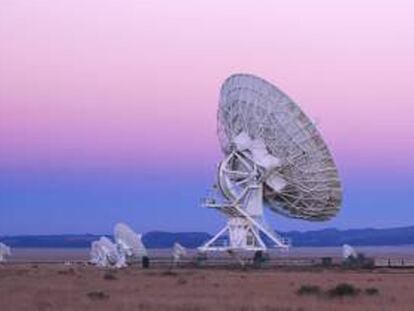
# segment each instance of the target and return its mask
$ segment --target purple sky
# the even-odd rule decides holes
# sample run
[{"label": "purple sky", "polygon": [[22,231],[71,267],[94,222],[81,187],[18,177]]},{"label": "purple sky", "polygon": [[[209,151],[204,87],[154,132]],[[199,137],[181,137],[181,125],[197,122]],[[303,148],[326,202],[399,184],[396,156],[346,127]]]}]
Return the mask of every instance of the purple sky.
[{"label": "purple sky", "polygon": [[343,179],[344,195],[343,211],[334,221],[318,224],[286,220],[278,216],[271,216],[272,222],[282,230],[330,227],[387,227],[413,224],[414,213],[410,196],[414,186],[414,81],[414,4],[410,1],[311,1],[227,1],[47,0],[41,1],[5,0],[0,3],[0,234],[83,232],[109,232],[116,221],[131,223],[139,231],[158,230],[217,230],[222,220],[217,213],[199,208],[199,200],[214,180],[215,166],[221,155],[216,136],[216,113],[219,88],[224,79],[236,72],[254,73],[274,83],[292,97],[319,126],[333,153]]}]

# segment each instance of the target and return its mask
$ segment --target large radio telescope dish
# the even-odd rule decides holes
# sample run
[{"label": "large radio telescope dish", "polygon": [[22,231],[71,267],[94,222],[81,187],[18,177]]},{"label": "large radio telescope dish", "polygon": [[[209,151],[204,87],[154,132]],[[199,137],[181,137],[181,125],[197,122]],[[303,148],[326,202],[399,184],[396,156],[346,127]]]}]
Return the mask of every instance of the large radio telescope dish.
[{"label": "large radio telescope dish", "polygon": [[[288,244],[272,230],[264,221],[263,206],[267,206],[273,211],[288,217],[314,221],[328,220],[338,213],[342,199],[342,192],[337,169],[326,145],[314,124],[291,99],[276,87],[263,79],[249,74],[236,74],[228,78],[221,88],[218,113],[218,134],[222,150],[225,156],[219,165],[217,187],[225,202],[217,203],[215,199],[207,199],[204,205],[218,209],[228,217],[228,225],[200,249],[205,250],[227,250],[232,249],[267,250],[259,232],[263,233],[279,247],[286,248]],[[217,247],[212,245],[228,230],[230,245]]]},{"label": "large radio telescope dish", "polygon": [[286,184],[282,189],[273,189],[271,182],[265,182],[264,193],[264,200],[272,210],[289,217],[311,220],[325,220],[337,215],[341,202],[341,187],[337,170],[331,155],[326,145],[314,124],[302,111],[299,106],[275,86],[256,76],[244,74],[238,74],[230,77],[225,81],[221,89],[218,117],[218,135],[223,152],[228,156],[234,149],[234,139],[242,133],[247,134],[251,140],[261,140],[269,154],[282,162],[279,168],[274,171],[273,176],[278,177]]}]

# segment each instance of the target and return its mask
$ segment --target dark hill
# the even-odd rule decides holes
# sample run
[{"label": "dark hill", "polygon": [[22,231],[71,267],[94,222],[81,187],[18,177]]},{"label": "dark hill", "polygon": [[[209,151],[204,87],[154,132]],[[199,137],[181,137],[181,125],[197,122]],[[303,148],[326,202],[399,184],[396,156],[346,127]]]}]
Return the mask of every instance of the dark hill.
[{"label": "dark hill", "polygon": [[[384,229],[352,229],[348,230],[328,229],[302,232],[296,231],[291,231],[280,234],[291,239],[293,246],[315,246],[319,247],[328,246],[340,246],[344,244],[359,246],[401,245],[410,244],[414,244],[414,226],[407,227]],[[72,235],[47,235],[37,236],[33,235],[15,236],[4,236],[0,237],[0,241],[5,243],[12,247],[29,248],[77,248],[90,247],[91,242],[98,239],[101,235],[85,234],[74,234]],[[156,231],[152,231],[143,235],[143,242],[149,248],[170,248],[176,241],[188,248],[195,248],[211,237],[208,233],[198,232],[188,232],[176,233]]]}]

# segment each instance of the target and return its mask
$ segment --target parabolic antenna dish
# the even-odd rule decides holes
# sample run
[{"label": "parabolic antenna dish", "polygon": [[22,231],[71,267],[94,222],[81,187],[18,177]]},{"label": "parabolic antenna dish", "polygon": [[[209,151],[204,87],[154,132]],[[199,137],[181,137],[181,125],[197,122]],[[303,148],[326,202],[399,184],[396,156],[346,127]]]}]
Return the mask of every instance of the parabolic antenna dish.
[{"label": "parabolic antenna dish", "polygon": [[101,237],[99,240],[92,243],[90,255],[91,259],[90,262],[97,265],[101,267],[120,267],[124,266],[124,261],[123,263],[122,258],[118,252],[117,246],[109,239],[106,237]]},{"label": "parabolic antenna dish", "polygon": [[130,262],[141,260],[143,256],[147,256],[147,251],[141,239],[141,235],[135,233],[128,225],[121,223],[115,224],[114,233],[114,237],[120,253],[125,256],[125,259]]},{"label": "parabolic antenna dish", "polygon": [[187,249],[177,242],[175,243],[174,244],[172,249],[173,263],[174,265],[178,265],[182,259],[183,258],[186,256],[187,256]]},{"label": "parabolic antenna dish", "polygon": [[186,248],[177,242],[175,242],[172,249],[172,254],[175,261],[179,261],[181,258],[186,256],[187,255],[187,251]]},{"label": "parabolic antenna dish", "polygon": [[319,221],[330,219],[338,213],[342,199],[342,191],[337,169],[328,148],[314,124],[303,112],[297,104],[275,86],[260,78],[249,74],[235,74],[226,80],[221,89],[218,116],[218,134],[222,150],[227,158],[220,165],[218,184],[226,199],[235,199],[251,182],[259,174],[263,182],[263,202],[273,211],[288,217]]},{"label": "parabolic antenna dish", "polygon": [[344,259],[351,258],[357,258],[358,256],[358,255],[354,248],[347,244],[344,244],[342,250],[342,254]]}]

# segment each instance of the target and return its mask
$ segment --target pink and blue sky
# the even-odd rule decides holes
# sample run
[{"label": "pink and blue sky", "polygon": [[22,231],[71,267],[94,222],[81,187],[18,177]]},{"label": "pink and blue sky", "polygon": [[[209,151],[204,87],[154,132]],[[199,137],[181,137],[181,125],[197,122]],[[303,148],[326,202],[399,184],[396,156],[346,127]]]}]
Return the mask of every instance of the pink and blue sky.
[{"label": "pink and blue sky", "polygon": [[414,189],[414,5],[411,1],[358,1],[300,0],[287,1],[200,1],[76,0],[5,0],[0,2],[0,234],[84,233],[107,233],[118,220],[130,223],[136,230],[215,231],[224,220],[216,212],[200,208],[199,201],[214,180],[216,164],[221,155],[216,135],[216,114],[219,88],[223,80],[232,73],[245,72],[254,73],[276,84],[296,101],[310,117],[316,120],[337,162],[344,186],[344,208],[335,220],[319,224],[288,220],[276,215],[269,217],[273,225],[282,230],[327,228],[387,227],[413,225],[414,213],[411,195]]}]

